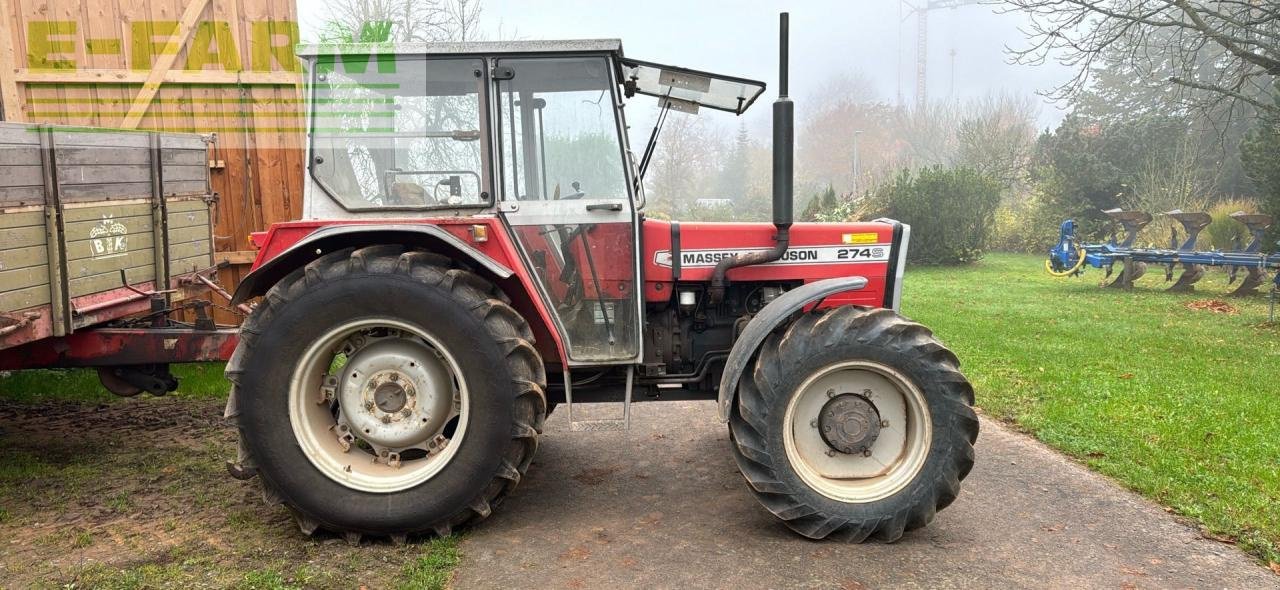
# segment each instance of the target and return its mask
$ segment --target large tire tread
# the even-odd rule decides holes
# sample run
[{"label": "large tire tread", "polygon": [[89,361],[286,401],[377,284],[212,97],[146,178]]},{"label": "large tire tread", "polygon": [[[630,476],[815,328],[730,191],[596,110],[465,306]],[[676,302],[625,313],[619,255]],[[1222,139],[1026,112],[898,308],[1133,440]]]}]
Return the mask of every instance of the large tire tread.
[{"label": "large tire tread", "polygon": [[[750,489],[764,507],[797,533],[813,539],[827,538],[854,543],[870,539],[893,543],[906,532],[923,527],[958,497],[961,480],[972,470],[979,423],[973,408],[974,398],[972,387],[960,372],[958,358],[936,340],[928,329],[889,310],[846,306],[803,314],[762,344],[753,367],[742,376],[729,421],[731,448]],[[777,385],[786,382],[783,373],[803,360],[849,343],[850,338],[863,345],[880,349],[912,365],[915,374],[924,376],[919,385],[930,399],[931,413],[945,415],[944,428],[938,428],[936,416],[931,454],[936,453],[947,462],[920,492],[925,496],[894,503],[897,507],[879,518],[857,520],[822,511],[814,491],[779,476],[779,470],[790,470],[786,457],[769,453],[773,413],[783,411],[790,393]]]},{"label": "large tire tread", "polygon": [[234,471],[258,476],[265,500],[270,504],[284,504],[294,516],[301,531],[309,536],[322,529],[342,534],[350,541],[357,542],[369,531],[347,530],[325,523],[320,515],[309,515],[289,503],[275,487],[266,473],[257,473],[257,465],[244,442],[246,425],[240,420],[237,405],[243,374],[243,359],[265,351],[254,351],[256,338],[271,326],[273,315],[308,289],[341,276],[356,273],[379,273],[405,275],[425,284],[444,288],[479,320],[505,353],[505,364],[513,377],[514,418],[511,428],[511,438],[499,467],[484,490],[459,511],[424,528],[391,533],[389,537],[402,540],[405,534],[432,533],[448,537],[455,528],[471,526],[488,517],[516,487],[532,462],[546,415],[546,376],[540,356],[533,346],[534,335],[528,324],[510,304],[510,299],[497,287],[449,258],[424,251],[408,251],[399,245],[380,245],[337,251],[321,257],[288,275],[269,290],[241,327],[240,342],[225,372],[232,385],[224,417],[235,422],[241,442]]}]

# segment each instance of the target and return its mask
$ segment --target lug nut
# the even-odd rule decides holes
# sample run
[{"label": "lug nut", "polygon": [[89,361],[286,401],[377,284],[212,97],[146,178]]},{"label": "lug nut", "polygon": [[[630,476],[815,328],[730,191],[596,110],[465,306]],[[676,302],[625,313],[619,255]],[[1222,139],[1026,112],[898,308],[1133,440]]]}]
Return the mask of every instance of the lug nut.
[{"label": "lug nut", "polygon": [[810,421],[809,425],[813,428],[817,428],[818,426],[818,422],[816,418]]},{"label": "lug nut", "polygon": [[364,408],[368,411],[372,411],[374,407],[374,403],[371,401],[366,401],[364,405]]},{"label": "lug nut", "polygon": [[394,373],[390,374],[389,379],[390,381],[395,382],[399,380],[399,378],[398,374]]},{"label": "lug nut", "polygon": [[388,424],[391,420],[390,416],[385,416],[385,415],[381,417],[381,422],[384,424]]},{"label": "lug nut", "polygon": [[835,392],[834,388],[831,388],[826,391],[826,396],[829,398],[834,397],[835,393]]}]

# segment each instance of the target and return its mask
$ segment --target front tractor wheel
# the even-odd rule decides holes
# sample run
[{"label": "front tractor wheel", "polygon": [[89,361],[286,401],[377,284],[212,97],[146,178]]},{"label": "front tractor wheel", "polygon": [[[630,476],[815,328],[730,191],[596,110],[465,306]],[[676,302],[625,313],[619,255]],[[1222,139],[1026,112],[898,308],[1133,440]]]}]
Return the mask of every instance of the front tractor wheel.
[{"label": "front tractor wheel", "polygon": [[973,390],[959,371],[957,358],[934,338],[929,330],[888,310],[847,307],[804,314],[761,346],[753,369],[742,376],[730,421],[732,445],[740,469],[761,504],[805,537],[860,542],[869,538],[890,542],[899,539],[905,531],[922,527],[958,496],[960,482],[973,466],[978,421],[973,409]]},{"label": "front tractor wheel", "polygon": [[357,539],[364,535],[400,537],[426,531],[448,536],[452,528],[484,519],[520,479],[530,464],[545,414],[545,376],[527,325],[493,286],[444,258],[382,246],[337,252],[318,259],[274,287],[243,326],[240,346],[227,369],[234,386],[227,415],[236,417],[241,439],[240,474],[258,472],[267,498],[288,505],[307,534],[321,527]]}]

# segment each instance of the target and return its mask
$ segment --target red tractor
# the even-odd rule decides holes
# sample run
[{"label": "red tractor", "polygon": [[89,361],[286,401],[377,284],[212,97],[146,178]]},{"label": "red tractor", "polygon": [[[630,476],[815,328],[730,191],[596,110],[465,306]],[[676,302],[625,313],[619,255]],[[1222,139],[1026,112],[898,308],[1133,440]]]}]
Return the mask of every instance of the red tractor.
[{"label": "red tractor", "polygon": [[[627,59],[618,40],[489,42],[309,47],[299,52],[309,65],[308,164],[303,220],[276,224],[253,238],[260,249],[254,268],[235,292],[236,303],[260,296],[225,372],[234,384],[226,413],[240,429],[240,454],[229,470],[239,478],[259,477],[267,499],[290,507],[305,533],[325,528],[354,540],[434,532],[443,535],[486,518],[518,484],[532,460],[547,413],[563,405],[573,431],[626,429],[631,401],[717,399],[738,466],[761,503],[794,530],[809,538],[896,540],[952,502],[972,465],[978,426],[971,389],[952,354],[924,327],[898,314],[909,227],[895,221],[792,224],[793,107],[787,95],[787,25],[782,15],[780,93],[773,107],[773,223],[685,223],[645,218],[643,178],[654,140],[638,164],[628,147],[623,100],[646,94],[660,100],[656,135],[668,111],[721,110],[741,115],[764,90],[764,83]],[[573,403],[622,401],[620,420],[577,420]]]}]

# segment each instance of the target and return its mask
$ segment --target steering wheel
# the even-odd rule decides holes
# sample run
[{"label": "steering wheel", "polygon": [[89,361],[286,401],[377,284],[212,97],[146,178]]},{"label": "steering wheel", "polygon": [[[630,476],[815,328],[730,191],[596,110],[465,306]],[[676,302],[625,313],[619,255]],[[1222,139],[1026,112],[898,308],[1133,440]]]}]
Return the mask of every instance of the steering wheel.
[{"label": "steering wheel", "polygon": [[571,186],[575,192],[563,196],[560,200],[574,200],[583,198],[585,196],[585,192],[581,190],[580,182],[575,180],[576,181],[571,182]]}]

